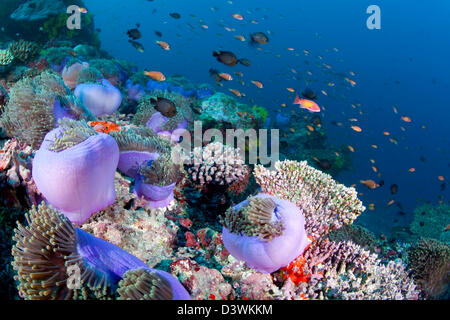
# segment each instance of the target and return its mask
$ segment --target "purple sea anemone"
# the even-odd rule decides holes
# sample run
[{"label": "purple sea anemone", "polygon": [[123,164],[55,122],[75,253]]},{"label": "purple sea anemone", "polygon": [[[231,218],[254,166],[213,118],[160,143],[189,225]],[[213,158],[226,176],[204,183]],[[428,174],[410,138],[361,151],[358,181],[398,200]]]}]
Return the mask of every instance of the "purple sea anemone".
[{"label": "purple sea anemone", "polygon": [[134,193],[140,197],[144,197],[149,203],[150,207],[155,208],[166,207],[174,199],[173,194],[173,190],[176,184],[175,182],[171,184],[162,186],[150,184],[144,182],[144,178],[139,174],[136,178],[135,183]]},{"label": "purple sea anemone", "polygon": [[80,99],[88,110],[93,114],[97,116],[114,113],[120,106],[122,99],[121,91],[116,88],[106,79],[102,79],[102,84],[89,83],[85,83],[77,85],[74,92],[75,96]]},{"label": "purple sea anemone", "polygon": [[236,259],[245,261],[247,265],[263,273],[270,273],[278,270],[282,267],[287,265],[297,257],[301,255],[310,242],[305,231],[305,220],[300,209],[291,202],[261,193],[229,209],[225,215],[223,231],[223,242],[226,248]]},{"label": "purple sea anemone", "polygon": [[28,226],[18,225],[14,235],[15,244],[12,250],[14,259],[13,268],[17,271],[19,284],[18,288],[22,297],[32,300],[39,299],[108,299],[115,298],[115,290],[118,295],[118,299],[127,300],[189,300],[190,296],[186,290],[175,277],[166,272],[150,268],[142,261],[120,248],[104,240],[98,238],[80,229],[74,228],[70,221],[57,211],[42,204],[37,208],[33,207],[27,214]]},{"label": "purple sea anemone", "polygon": [[111,136],[102,133],[98,134],[84,122],[65,119],[60,122],[61,127],[54,129],[46,135],[42,144],[34,157],[32,175],[39,190],[50,204],[64,213],[73,223],[80,224],[87,220],[91,215],[113,203],[115,199],[114,178],[119,158],[119,150],[116,142]]},{"label": "purple sea anemone", "polygon": [[145,91],[142,85],[138,84],[133,84],[131,80],[129,78],[126,82],[127,95],[128,99],[135,101],[137,101],[141,99],[145,94]]}]

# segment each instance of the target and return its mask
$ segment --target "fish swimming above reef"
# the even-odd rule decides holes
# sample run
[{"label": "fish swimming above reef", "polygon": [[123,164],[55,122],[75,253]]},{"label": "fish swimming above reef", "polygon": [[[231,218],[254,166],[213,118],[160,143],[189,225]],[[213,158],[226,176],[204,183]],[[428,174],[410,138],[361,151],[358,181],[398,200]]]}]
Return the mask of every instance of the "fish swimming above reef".
[{"label": "fish swimming above reef", "polygon": [[157,98],[151,98],[150,100],[154,106],[156,110],[166,117],[171,118],[175,116],[177,112],[176,106],[175,106],[174,102],[166,98],[159,97]]},{"label": "fish swimming above reef", "polygon": [[141,32],[136,28],[134,28],[127,31],[127,33],[128,37],[132,39],[132,40],[136,40],[141,38]]},{"label": "fish swimming above reef", "polygon": [[311,89],[307,88],[301,93],[303,97],[308,99],[313,100],[317,98],[316,94],[311,90]]},{"label": "fish swimming above reef", "polygon": [[248,59],[238,59],[235,54],[229,51],[214,51],[212,55],[218,59],[216,60],[228,66],[234,66],[238,63],[240,63],[246,66],[248,66],[250,63]]},{"label": "fish swimming above reef", "polygon": [[375,182],[376,181],[370,180],[360,180],[360,183],[364,185],[370,189],[375,189],[379,187],[380,185]]},{"label": "fish swimming above reef", "polygon": [[165,81],[166,79],[163,73],[162,73],[158,71],[144,71],[144,74],[149,77],[153,80],[160,81]]},{"label": "fish swimming above reef", "polygon": [[394,195],[398,192],[398,185],[396,184],[392,184],[390,187],[391,194]]},{"label": "fish swimming above reef", "polygon": [[171,13],[169,14],[172,18],[176,19],[180,19],[181,17],[182,16],[178,13]]},{"label": "fish swimming above reef", "polygon": [[269,41],[269,39],[267,35],[262,32],[258,32],[250,34],[250,39],[252,44],[267,44]]},{"label": "fish swimming above reef", "polygon": [[301,106],[299,107],[302,108],[306,109],[311,112],[319,112],[321,111],[319,106],[318,105],[318,104],[311,100],[306,99],[302,99],[297,95],[293,103],[293,104],[297,104]]},{"label": "fish swimming above reef", "polygon": [[138,51],[142,53],[144,52],[144,46],[140,43],[136,41],[132,40],[128,40],[128,42],[130,42],[133,47]]}]

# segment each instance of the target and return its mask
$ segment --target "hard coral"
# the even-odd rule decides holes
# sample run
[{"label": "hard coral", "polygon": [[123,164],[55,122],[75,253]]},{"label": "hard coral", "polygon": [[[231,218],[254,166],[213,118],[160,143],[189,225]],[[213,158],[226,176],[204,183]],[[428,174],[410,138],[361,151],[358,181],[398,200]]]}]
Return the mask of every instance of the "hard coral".
[{"label": "hard coral", "polygon": [[191,154],[191,161],[187,166],[187,170],[193,183],[201,185],[207,184],[230,185],[237,181],[245,179],[249,171],[248,167],[245,163],[238,150],[228,146],[226,146],[219,142],[213,142],[202,148],[200,147],[195,148]]},{"label": "hard coral", "polygon": [[357,191],[353,188],[348,188],[343,185],[337,183],[328,175],[307,165],[306,161],[301,162],[286,160],[281,162],[279,160],[275,165],[275,170],[272,171],[260,165],[255,166],[254,173],[257,183],[261,185],[262,192],[290,201],[297,205],[302,211],[306,221],[306,230],[308,234],[314,238],[320,237],[332,230],[353,222],[365,209],[361,202],[357,197]]}]

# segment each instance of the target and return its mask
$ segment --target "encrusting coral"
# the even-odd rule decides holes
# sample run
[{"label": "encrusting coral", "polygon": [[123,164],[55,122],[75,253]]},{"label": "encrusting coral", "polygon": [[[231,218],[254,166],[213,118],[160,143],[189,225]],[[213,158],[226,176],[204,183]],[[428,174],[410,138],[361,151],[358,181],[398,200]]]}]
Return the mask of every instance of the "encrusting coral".
[{"label": "encrusting coral", "polygon": [[19,291],[23,298],[32,300],[41,299],[112,299],[116,298],[117,285],[119,298],[130,299],[190,299],[189,295],[177,279],[167,272],[149,268],[145,263],[118,247],[72,226],[69,220],[55,210],[43,204],[37,208],[33,207],[26,216],[28,226],[18,225],[14,237],[15,244],[12,249],[14,270],[18,271]]}]

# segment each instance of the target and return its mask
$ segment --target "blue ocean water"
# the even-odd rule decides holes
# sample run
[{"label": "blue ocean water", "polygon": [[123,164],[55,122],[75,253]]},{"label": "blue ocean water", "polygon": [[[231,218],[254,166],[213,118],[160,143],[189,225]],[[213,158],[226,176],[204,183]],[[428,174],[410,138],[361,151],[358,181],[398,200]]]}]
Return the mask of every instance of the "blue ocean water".
[{"label": "blue ocean water", "polygon": [[[450,2],[443,0],[430,2],[412,1],[322,1],[222,0],[161,0],[147,1],[143,0],[111,1],[85,0],[88,10],[94,14],[96,27],[101,29],[100,36],[102,48],[115,57],[132,61],[145,70],[158,70],[167,75],[182,74],[195,83],[214,83],[208,72],[211,67],[225,72],[240,71],[244,74],[245,87],[235,83],[227,84],[218,91],[228,92],[229,88],[239,89],[247,95],[241,101],[261,105],[270,110],[272,120],[283,103],[287,103],[286,114],[291,111],[308,113],[291,104],[296,95],[285,89],[290,86],[300,93],[307,85],[319,94],[318,102],[323,108],[321,114],[328,139],[336,145],[349,145],[354,148],[352,169],[339,174],[336,180],[347,185],[355,184],[365,205],[374,204],[375,210],[367,210],[357,221],[373,231],[388,233],[392,227],[408,225],[412,219],[414,208],[424,202],[448,201],[449,189],[442,190],[440,176],[450,180],[449,128],[448,124],[450,52]],[[253,64],[249,67],[239,65],[231,68],[218,63],[212,56],[213,50],[226,50],[234,52],[239,58],[249,58]],[[248,38],[249,33],[261,31],[269,35],[270,42],[258,49],[235,39],[238,34]],[[365,12],[369,5],[379,5],[381,12],[381,30],[369,30],[365,24],[369,15]],[[127,30],[135,27],[136,23],[140,24],[145,52],[139,52],[128,43]],[[372,191],[358,182],[366,179],[384,180],[385,185]],[[163,50],[155,44],[155,40],[164,40],[172,46],[170,51]],[[399,192],[392,197],[389,188],[392,183],[399,186]],[[257,89],[250,80],[262,81],[265,89]],[[345,81],[346,76],[357,82],[353,88]],[[360,134],[350,129],[353,124],[363,128]],[[243,14],[244,20],[236,20],[230,14]],[[168,13],[178,12],[182,18],[174,19]],[[411,117],[412,122],[408,123],[401,120],[401,116]],[[155,29],[164,35],[160,38],[155,35]],[[332,122],[342,122],[343,126],[334,126]],[[386,205],[392,199],[396,200],[392,206]],[[350,118],[357,118],[358,122],[349,122]],[[376,166],[379,174],[373,171],[371,166]],[[334,87],[328,86],[329,81],[335,83]],[[391,142],[389,138],[395,139],[398,143]],[[392,110],[395,105],[398,115]],[[407,215],[398,215],[401,210]]]}]

